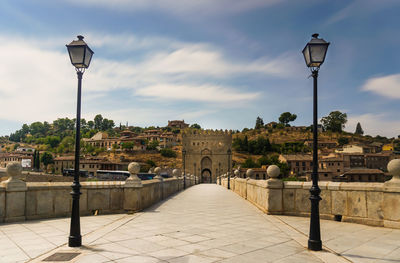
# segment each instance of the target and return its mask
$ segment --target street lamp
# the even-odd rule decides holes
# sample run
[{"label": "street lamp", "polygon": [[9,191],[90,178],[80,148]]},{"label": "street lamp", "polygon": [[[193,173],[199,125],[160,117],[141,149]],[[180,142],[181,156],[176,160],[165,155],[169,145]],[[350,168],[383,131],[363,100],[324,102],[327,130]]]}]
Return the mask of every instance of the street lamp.
[{"label": "street lamp", "polygon": [[310,42],[308,42],[302,52],[307,66],[311,71],[313,79],[313,120],[313,161],[312,182],[312,186],[310,189],[311,212],[310,223],[310,228],[308,244],[308,249],[316,251],[322,250],[322,243],[320,235],[319,203],[321,199],[320,194],[321,191],[318,185],[318,133],[317,110],[317,81],[319,68],[324,62],[329,43],[322,39],[318,39],[319,34],[313,34]]},{"label": "street lamp", "polygon": [[72,190],[71,194],[73,200],[72,205],[71,218],[69,242],[69,247],[77,247],[81,246],[82,241],[80,227],[79,202],[81,191],[80,193],[79,170],[80,142],[81,98],[81,88],[82,76],[86,68],[88,68],[90,64],[92,56],[94,53],[83,40],[84,36],[78,35],[78,40],[74,40],[68,45],[66,45],[72,65],[76,67],[75,68],[77,73],[78,81],[77,106],[76,123],[75,152],[74,180],[72,186]]},{"label": "street lamp", "polygon": [[230,189],[230,180],[231,166],[230,168],[231,164],[230,162],[231,158],[231,153],[232,155],[231,149],[229,149],[227,150],[228,160],[228,180],[227,189]]},{"label": "street lamp", "polygon": [[184,180],[184,189],[186,189],[186,175],[185,168],[185,164],[186,150],[184,149],[182,150],[183,160],[183,164]]}]

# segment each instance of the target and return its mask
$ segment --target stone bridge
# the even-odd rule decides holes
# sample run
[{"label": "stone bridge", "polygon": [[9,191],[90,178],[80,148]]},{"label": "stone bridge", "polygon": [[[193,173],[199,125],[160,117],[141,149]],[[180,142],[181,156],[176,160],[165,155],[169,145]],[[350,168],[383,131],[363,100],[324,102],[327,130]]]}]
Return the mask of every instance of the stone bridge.
[{"label": "stone bridge", "polygon": [[[96,209],[100,215],[82,218],[83,247],[79,248],[70,248],[66,246],[69,228],[69,218],[38,220],[0,225],[1,262],[48,262],[64,256],[64,262],[326,262],[400,262],[400,230],[392,228],[398,226],[394,224],[389,227],[377,227],[331,220],[321,220],[321,232],[324,250],[317,252],[307,250],[307,245],[309,221],[307,217],[287,216],[291,214],[308,216],[297,200],[295,205],[288,207],[284,200],[291,200],[285,189],[293,190],[294,199],[307,189],[307,185],[292,187],[275,179],[253,181],[236,178],[231,181],[232,191],[228,190],[224,185],[227,179],[222,178],[221,185],[213,184],[205,184],[195,185],[189,178],[188,188],[182,192],[182,178],[172,178],[163,181],[153,180],[139,184],[128,182],[123,184],[91,182],[84,185],[86,207],[81,208],[83,212]],[[25,185],[14,178],[6,183],[2,192],[3,196],[2,203],[12,207],[2,208],[4,219],[9,219],[10,212],[20,212],[19,216],[11,219],[18,220],[60,216],[57,195],[68,190],[62,185]],[[368,199],[369,189],[351,188],[347,191],[344,185],[339,185],[337,191],[342,191],[351,197],[356,191],[360,197],[364,193]],[[13,193],[25,194],[24,214],[15,208],[24,201],[12,202]],[[392,188],[387,184],[382,190],[383,200],[386,193],[396,194],[392,183]],[[342,213],[344,221],[352,221],[357,215]],[[374,209],[367,203],[380,201],[373,199],[366,202],[366,210]],[[379,193],[381,185],[376,185],[373,189]],[[47,203],[42,205],[44,195],[48,198]],[[373,214],[373,211],[367,211],[365,215]],[[105,213],[117,213],[113,215],[101,215]],[[369,223],[363,219],[358,223]],[[322,191],[329,189],[328,184]],[[324,211],[321,215],[330,215]]]}]

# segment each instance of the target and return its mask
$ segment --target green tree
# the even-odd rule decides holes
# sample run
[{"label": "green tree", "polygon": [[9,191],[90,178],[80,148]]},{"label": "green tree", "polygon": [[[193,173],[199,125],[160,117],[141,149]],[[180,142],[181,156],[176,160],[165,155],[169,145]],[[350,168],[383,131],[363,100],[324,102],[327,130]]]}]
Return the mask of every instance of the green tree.
[{"label": "green tree", "polygon": [[292,114],[289,112],[285,112],[281,114],[279,118],[279,122],[285,126],[290,126],[289,123],[290,122],[294,121],[297,117],[297,115],[296,114]]},{"label": "green tree", "polygon": [[156,167],[156,163],[152,160],[149,159],[145,162],[151,167]]},{"label": "green tree", "polygon": [[53,148],[57,147],[59,144],[61,140],[59,136],[47,136],[46,139],[46,144],[48,144]]},{"label": "green tree", "polygon": [[347,122],[347,115],[346,113],[342,113],[339,111],[333,111],[327,116],[322,118],[321,121],[322,124],[325,130],[329,130],[333,132],[342,132]]},{"label": "green tree", "polygon": [[38,151],[37,150],[36,159],[34,163],[35,168],[38,170],[40,169],[40,152]]},{"label": "green tree", "polygon": [[21,144],[17,143],[13,145],[13,149],[14,151],[19,147],[21,146],[19,145]]},{"label": "green tree", "polygon": [[358,122],[356,127],[355,134],[359,135],[363,135],[364,133],[363,129],[362,128],[360,123]]},{"label": "green tree", "polygon": [[243,168],[259,168],[260,166],[259,164],[255,162],[252,158],[248,157],[250,158],[247,158],[243,164],[240,166]]},{"label": "green tree", "polygon": [[349,139],[346,137],[339,137],[338,140],[339,145],[341,146],[345,145],[349,143]]},{"label": "green tree", "polygon": [[199,124],[195,123],[191,125],[190,128],[199,129],[201,129],[201,126]]},{"label": "green tree", "polygon": [[94,128],[98,130],[101,130],[103,122],[103,118],[101,114],[99,114],[95,116],[94,119]]},{"label": "green tree", "polygon": [[162,156],[170,158],[176,158],[177,156],[176,152],[169,148],[163,148],[165,149],[161,149],[161,152],[160,150]]},{"label": "green tree", "polygon": [[158,145],[159,145],[159,142],[155,140],[152,141],[147,144],[147,150],[156,150]]},{"label": "green tree", "polygon": [[94,129],[95,124],[94,123],[93,121],[89,121],[88,120],[87,125],[89,129]]},{"label": "green tree", "polygon": [[264,123],[262,118],[258,116],[256,120],[255,129],[259,129],[264,127]]},{"label": "green tree", "polygon": [[121,145],[122,149],[127,150],[132,150],[134,146],[134,143],[132,142],[123,142]]},{"label": "green tree", "polygon": [[47,152],[44,152],[40,159],[43,164],[45,165],[46,169],[47,172],[47,167],[49,164],[53,164],[54,163],[54,159],[51,153]]}]

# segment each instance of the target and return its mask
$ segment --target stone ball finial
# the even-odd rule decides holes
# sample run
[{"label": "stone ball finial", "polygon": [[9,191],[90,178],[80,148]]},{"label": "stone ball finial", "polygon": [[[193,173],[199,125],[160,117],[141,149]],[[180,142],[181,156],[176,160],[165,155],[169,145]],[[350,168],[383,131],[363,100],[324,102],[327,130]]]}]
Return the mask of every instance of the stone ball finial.
[{"label": "stone ball finial", "polygon": [[140,171],[140,164],[136,162],[131,162],[128,166],[128,170],[130,174],[138,174]]},{"label": "stone ball finial", "polygon": [[393,177],[394,180],[395,178],[400,180],[400,159],[394,159],[390,161],[387,166],[388,171]]},{"label": "stone ball finial", "polygon": [[180,173],[178,169],[174,169],[172,172],[172,173],[174,177],[178,177]]},{"label": "stone ball finial", "polygon": [[252,177],[254,173],[254,170],[252,169],[247,169],[246,174],[247,177]]},{"label": "stone ball finial", "polygon": [[154,169],[154,173],[158,175],[161,173],[161,168],[160,167],[157,167]]},{"label": "stone ball finial", "polygon": [[8,163],[6,167],[6,172],[8,176],[13,177],[17,177],[21,175],[22,173],[22,165],[18,162],[10,162],[12,163]]},{"label": "stone ball finial", "polygon": [[269,177],[275,179],[279,176],[280,172],[280,168],[278,166],[274,165],[269,165],[267,169],[267,173]]},{"label": "stone ball finial", "polygon": [[234,175],[237,177],[241,176],[240,175],[240,173],[239,169],[237,169],[234,171]]}]

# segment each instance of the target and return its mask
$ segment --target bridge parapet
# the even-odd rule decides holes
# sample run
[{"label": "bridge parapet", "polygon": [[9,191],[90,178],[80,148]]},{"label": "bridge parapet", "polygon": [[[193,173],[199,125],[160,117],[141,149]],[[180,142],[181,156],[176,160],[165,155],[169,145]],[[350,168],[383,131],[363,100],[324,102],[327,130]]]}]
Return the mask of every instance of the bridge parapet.
[{"label": "bridge parapet", "polygon": [[[389,172],[393,175],[393,179],[384,183],[337,182],[318,182],[321,189],[320,216],[321,218],[369,225],[396,228],[400,228],[400,160],[393,160],[388,166]],[[258,180],[238,178],[231,179],[232,190],[239,195],[255,205],[260,209],[268,214],[276,214],[298,216],[310,216],[310,195],[309,190],[312,184],[311,182],[288,181],[284,182],[273,178],[266,180]],[[221,178],[221,185],[226,187],[227,183],[227,178]]]},{"label": "bridge parapet", "polygon": [[[81,182],[80,213],[83,215],[119,213],[133,212],[142,210],[158,202],[183,189],[183,178],[168,178],[164,180],[148,180],[142,181],[137,177],[137,173],[140,169],[139,164],[131,163],[129,166],[129,171],[132,175],[125,181],[103,181]],[[0,222],[11,222],[35,219],[61,217],[65,217],[71,214],[72,201],[70,193],[71,191],[71,182],[38,182],[26,183],[18,179],[22,169],[19,169],[20,163],[12,163],[7,169],[9,180],[2,182],[0,186]],[[195,184],[194,178],[187,179],[186,186],[189,187]]]}]

